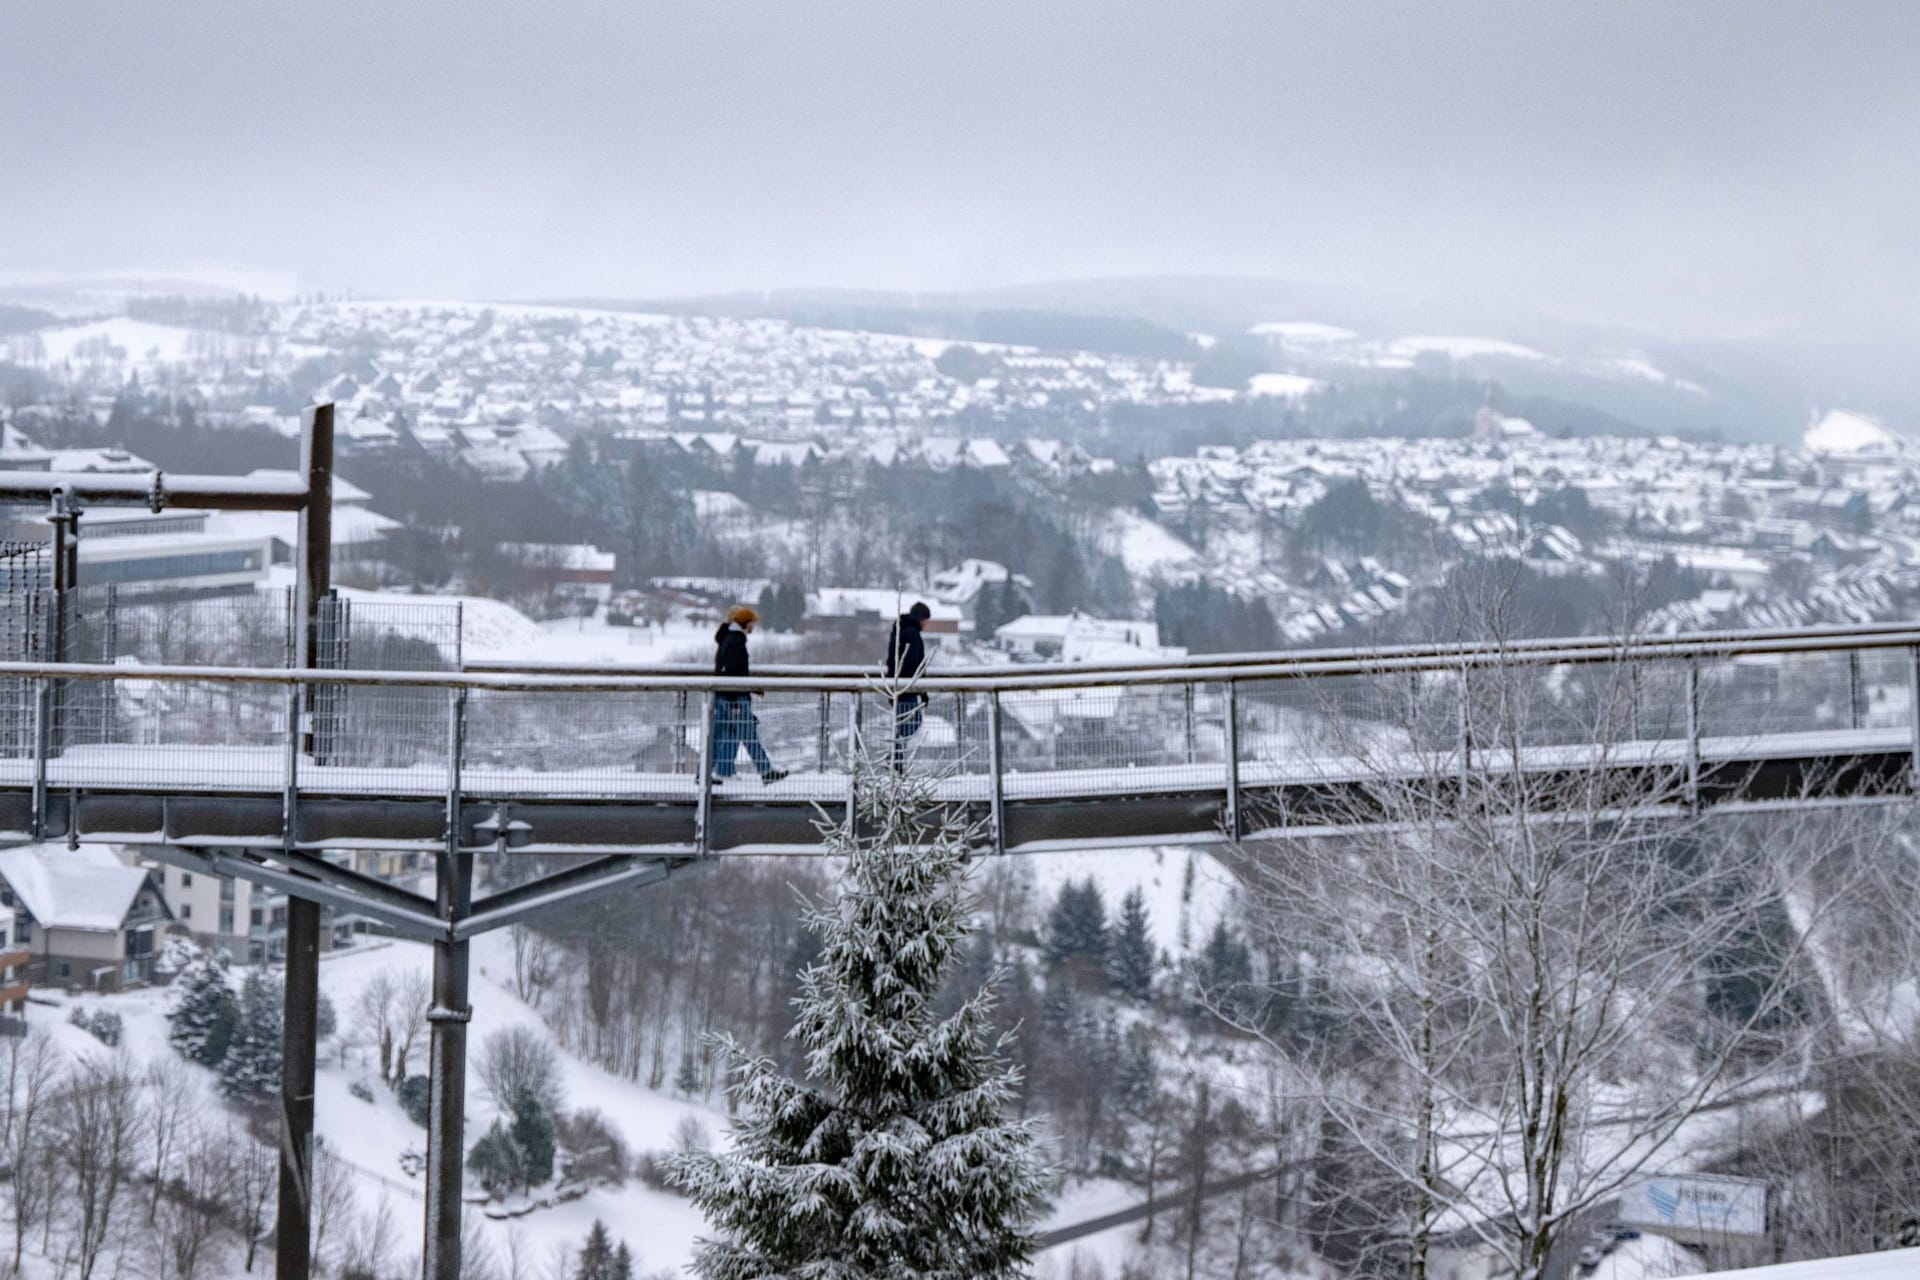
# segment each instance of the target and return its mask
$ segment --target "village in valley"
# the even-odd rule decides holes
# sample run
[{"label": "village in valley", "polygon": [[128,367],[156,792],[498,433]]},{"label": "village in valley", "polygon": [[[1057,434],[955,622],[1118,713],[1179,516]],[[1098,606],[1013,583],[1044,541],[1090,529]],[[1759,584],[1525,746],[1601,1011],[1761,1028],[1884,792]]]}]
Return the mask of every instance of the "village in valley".
[{"label": "village in valley", "polygon": [[[4,339],[11,377],[0,413],[0,469],[151,476],[231,454],[257,479],[286,472],[306,403],[337,405],[331,562],[357,640],[339,659],[424,671],[553,662],[616,669],[711,662],[714,629],[742,602],[763,615],[757,662],[877,662],[892,619],[922,601],[932,668],[1176,662],[1192,653],[1359,645],[1443,634],[1442,585],[1471,566],[1494,566],[1532,588],[1532,634],[1683,631],[1877,621],[1903,615],[1920,591],[1920,448],[1867,414],[1823,410],[1791,444],[1671,434],[1597,434],[1503,408],[1496,375],[1517,349],[1491,340],[1360,341],[1328,324],[1281,321],[1245,333],[1282,367],[1224,388],[1194,381],[1212,337],[1194,334],[1188,359],[1018,347],[726,317],[465,303],[147,301],[130,314],[74,317]],[[1208,1124],[1208,1072],[1257,1090],[1192,993],[1251,964],[1224,865],[1203,853],[1154,848],[1056,857],[994,872],[994,952],[1017,966],[1006,1017],[1048,1027],[1023,1050],[1032,1107],[1054,1115],[1065,1158],[1049,1221],[1070,1222],[1134,1202],[1182,1116]],[[539,1179],[476,1154],[468,1195],[502,1254],[572,1247],[602,1219],[660,1223],[642,1267],[684,1262],[700,1221],[658,1171],[726,1126],[720,1068],[694,1030],[738,1015],[729,987],[695,980],[711,964],[746,992],[783,989],[779,965],[800,942],[783,906],[760,918],[778,944],[695,934],[669,904],[649,915],[660,955],[620,977],[636,1006],[678,1010],[632,1026],[611,1025],[556,968],[605,944],[589,917],[488,939],[480,952],[485,1054],[545,1044],[554,1162]],[[14,907],[0,999],[59,1001],[61,1038],[186,1054],[227,1098],[256,1098],[254,1048],[211,1049],[181,1011],[237,973],[268,974],[286,950],[289,898],[276,888],[165,864],[106,841],[0,850],[0,893]],[[107,715],[159,741],[204,710],[130,674],[145,662],[280,663],[297,540],[291,513],[100,508],[78,516],[78,658],[127,666]],[[328,912],[326,986],[336,1019],[320,1074],[327,1170],[387,1250],[420,1182],[426,951],[347,911]],[[962,695],[928,710],[922,757],[950,765],[994,731],[1017,771],[1108,759],[1195,759],[1193,702],[1097,696],[1007,700],[999,729]],[[1316,434],[1315,409],[1343,377],[1396,376],[1418,359],[1473,406],[1438,434]],[[352,873],[399,885],[431,885],[432,857],[398,849],[339,856]],[[1137,1237],[1120,1227],[1092,1238],[1050,1275],[1123,1274]],[[1305,742],[1295,707],[1251,710],[1254,750],[1286,752]],[[785,902],[795,871],[733,868],[728,898]],[[440,731],[394,709],[369,734],[386,760]],[[689,761],[698,726],[681,721],[619,768]],[[602,748],[529,728],[515,742],[559,768]],[[1129,990],[1087,959],[1124,933],[1138,955]],[[763,709],[776,757],[812,760],[814,732],[782,737],[783,707]],[[15,508],[10,536],[23,545],[49,537],[43,510]],[[1875,675],[1862,713],[1877,725],[1898,710]],[[1244,1136],[1208,1156],[1251,1168],[1263,1153]],[[232,1014],[243,1023],[266,996],[244,983]],[[1074,1110],[1086,1091],[1112,1095],[1115,1114]],[[349,1274],[358,1244],[335,1241],[336,1267]],[[1665,379],[1641,361],[1603,374]],[[677,946],[701,958],[685,975],[667,953]]]},{"label": "village in valley", "polygon": [[[790,580],[807,593],[795,630],[891,616],[894,598],[926,596],[983,660],[1047,654],[1086,657],[1105,623],[1121,623],[1143,660],[1185,648],[1154,634],[1155,588],[1201,580],[1270,613],[1277,645],[1340,644],[1388,632],[1433,569],[1476,556],[1514,560],[1544,578],[1594,577],[1666,564],[1684,586],[1631,620],[1643,632],[1868,620],[1889,615],[1920,582],[1920,457],[1904,437],[1862,414],[1830,409],[1793,445],[1655,435],[1615,436],[1571,432],[1484,407],[1457,436],[1332,438],[1288,433],[1157,456],[1147,436],[1113,448],[1111,424],[1137,411],[1257,405],[1294,414],[1311,405],[1340,359],[1388,369],[1441,352],[1459,379],[1489,378],[1516,349],[1487,339],[1353,345],[1330,357],[1329,326],[1293,321],[1254,326],[1253,334],[1315,374],[1259,374],[1238,389],[1196,385],[1191,361],[1038,350],[805,327],[783,321],[512,305],[341,302],[238,307],[227,328],[192,328],[118,316],[13,335],[4,355],[39,378],[15,386],[3,410],[5,466],[144,473],[154,468],[137,437],[104,448],[41,447],[40,434],[82,417],[104,427],[127,396],[209,427],[291,435],[306,397],[337,403],[344,476],[419,457],[485,482],[521,482],[591,446],[595,462],[627,467],[694,466],[713,484],[687,495],[714,539],[750,551],[743,566],[620,564],[617,548],[584,542],[505,540],[490,550],[523,566],[517,591],[466,591],[517,597],[532,613],[643,622],[701,613]],[[1038,503],[1078,481],[1107,479],[1115,500],[1078,514],[1091,542],[1123,563],[1130,591],[1094,600],[1036,598],[1034,566],[975,555],[913,565],[894,557],[865,580],[824,579],[807,529],[757,506],[733,477],[784,471],[797,478],[840,476],[832,499],[897,501],[924,472],[1010,477]],[[231,590],[266,581],[290,543],[290,521],[240,514],[145,519],[100,513],[81,544],[93,581],[172,591]],[[349,479],[340,484],[334,554],[373,586],[459,593],[460,582],[425,583],[389,567],[388,536],[406,521]],[[997,644],[973,616],[982,588],[1008,587],[992,621],[1019,625]],[[1632,378],[1664,378],[1643,361],[1618,360]]]}]

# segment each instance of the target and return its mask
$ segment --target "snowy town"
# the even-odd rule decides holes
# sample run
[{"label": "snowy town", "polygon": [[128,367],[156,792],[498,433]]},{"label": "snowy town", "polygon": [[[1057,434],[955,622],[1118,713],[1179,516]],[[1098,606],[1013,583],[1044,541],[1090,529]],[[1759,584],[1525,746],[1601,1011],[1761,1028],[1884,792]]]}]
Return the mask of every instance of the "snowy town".
[{"label": "snowy town", "polygon": [[[1232,389],[1195,387],[1190,364],[1070,351],[1038,352],[756,321],[543,307],[324,303],[246,306],[243,331],[80,316],[8,340],[16,375],[0,420],[0,471],[128,478],[155,485],[200,457],[292,457],[304,402],[332,402],[340,430],[329,521],[339,653],[401,670],[699,668],[743,607],[764,621],[763,662],[878,662],[895,619],[915,618],[930,672],[1151,667],[1236,648],[1281,651],[1432,637],[1447,582],[1476,565],[1537,584],[1548,635],[1604,628],[1607,617],[1562,602],[1631,586],[1638,635],[1879,623],[1905,615],[1920,584],[1920,450],[1870,414],[1821,410],[1796,446],[1556,430],[1483,403],[1461,434],[1343,438],[1279,435],[1161,455],[1102,453],[1100,422],[1147,405],[1313,404],[1337,365],[1316,322],[1265,322],[1247,335],[1315,358]],[[1265,1134],[1298,1133],[1279,1082],[1299,1064],[1240,1057],[1246,1042],[1310,1020],[1310,973],[1260,950],[1264,922],[1235,906],[1248,874],[1209,852],[1156,848],[1051,855],[994,872],[990,957],[1014,968],[1000,1023],[1048,1028],[1021,1048],[1022,1107],[1049,1118],[1048,1276],[1137,1275],[1143,1257],[1225,1260],[1202,1239],[1216,1208],[1166,1208],[1172,1226],[1153,1244],[1155,1186],[1257,1170]],[[502,1279],[609,1280],[669,1273],[688,1258],[726,1117],[727,1067],[699,1031],[723,1023],[762,1038],[784,1024],[756,993],[779,991],[800,924],[773,905],[799,873],[776,866],[732,872],[730,902],[765,900],[766,945],[697,930],[715,907],[705,894],[638,899],[661,939],[608,975],[634,1014],[564,977],[570,959],[605,954],[607,921],[561,917],[483,940],[474,1052],[486,1099],[464,1186]],[[179,1173],[249,1190],[240,1230],[175,1209],[166,1239],[263,1247],[270,1223],[258,1135],[174,1116],[161,1092],[207,1088],[243,1116],[272,1098],[280,1076],[278,988],[298,896],[223,863],[155,860],[148,845],[91,840],[0,849],[8,1005],[80,1056],[102,1044],[153,1060],[151,1079],[100,1066],[95,1084],[145,1115],[158,1171],[176,1142],[219,1153]],[[349,1229],[317,1225],[313,1249],[342,1275],[384,1280],[423,1185],[429,953],[374,915],[325,910],[319,1192]],[[63,657],[139,665],[280,663],[302,547],[293,512],[159,509],[84,507],[71,522],[77,619]],[[1217,696],[1054,696],[935,699],[914,720],[919,768],[973,769],[990,738],[1010,768],[1039,776],[1123,760],[1138,783],[1222,749]],[[1736,1231],[1639,1230],[1631,1203],[1566,1227],[1570,1274],[1644,1275],[1759,1257]],[[123,675],[109,703],[74,701],[59,730],[71,742],[164,741],[231,723],[235,707]],[[545,771],[592,767],[611,741],[643,738],[575,709],[563,721],[518,715],[509,738],[468,747],[507,786],[527,754]],[[766,794],[820,796],[818,770],[853,741],[808,701],[762,705]],[[396,703],[340,696],[328,759],[370,770],[426,759],[437,732]],[[1297,1206],[1275,1219],[1241,1216],[1234,1274],[1283,1274],[1312,1255],[1358,1264],[1354,1245]],[[1263,694],[1235,715],[1244,748],[1262,758],[1325,750],[1343,730],[1296,698]],[[1625,1196],[1753,1196],[1754,1182],[1700,1180],[1723,1134],[1694,1118],[1661,1133],[1702,1166],[1692,1182],[1625,1181]],[[351,848],[325,854],[337,874],[431,893],[436,862],[420,850]],[[1429,1265],[1476,1277],[1502,1249],[1459,1211],[1437,1217]],[[705,748],[684,710],[635,755],[632,768],[678,770]],[[914,494],[969,501],[955,528],[871,553],[912,526]],[[1882,726],[1902,716],[1897,677],[1867,667],[1855,724]],[[1832,719],[1826,693],[1771,683],[1772,714]],[[42,547],[55,532],[44,508],[13,507],[9,547]],[[590,502],[643,503],[653,523],[611,521]],[[573,511],[604,540],[565,540],[557,511]],[[290,467],[251,466],[243,484],[295,484]],[[1467,363],[1497,343],[1441,343]],[[526,505],[529,521],[472,518]],[[266,703],[240,718],[273,733]],[[1131,1225],[1081,1230],[1116,1209]],[[31,1179],[15,1215],[36,1222]],[[698,532],[676,543],[667,510]]]},{"label": "snowy town", "polygon": [[1421,0],[904,5],[465,0],[460,4],[18,3],[0,18],[0,1280],[1913,1280],[1920,1275],[1920,252],[1920,5],[1871,0],[1436,4]]}]

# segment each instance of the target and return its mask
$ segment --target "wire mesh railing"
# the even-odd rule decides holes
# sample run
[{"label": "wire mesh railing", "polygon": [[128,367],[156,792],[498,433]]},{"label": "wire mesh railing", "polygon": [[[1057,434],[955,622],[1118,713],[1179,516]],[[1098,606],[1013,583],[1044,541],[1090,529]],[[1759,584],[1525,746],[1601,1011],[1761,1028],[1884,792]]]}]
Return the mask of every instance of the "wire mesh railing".
[{"label": "wire mesh railing", "polygon": [[[703,814],[742,806],[836,804],[847,798],[854,751],[935,776],[945,798],[994,805],[1149,795],[1223,795],[1237,834],[1242,791],[1380,776],[1649,760],[1688,771],[1690,788],[1715,761],[1791,753],[1920,752],[1916,696],[1920,633],[1758,641],[1739,647],[1676,646],[1393,658],[1387,661],[1305,659],[1232,668],[1158,668],[1127,676],[1013,669],[988,678],[923,679],[905,690],[862,680],[771,677],[747,683],[686,674],[573,677],[458,672],[458,615],[381,611],[355,603],[322,616],[319,671],[129,662],[126,649],[167,654],[166,629],[132,612],[119,616],[118,662],[52,665],[30,659],[0,660],[0,785],[63,788],[312,795],[695,803]],[[233,612],[232,652],[245,652],[250,625]],[[282,601],[255,607],[269,620]]]}]

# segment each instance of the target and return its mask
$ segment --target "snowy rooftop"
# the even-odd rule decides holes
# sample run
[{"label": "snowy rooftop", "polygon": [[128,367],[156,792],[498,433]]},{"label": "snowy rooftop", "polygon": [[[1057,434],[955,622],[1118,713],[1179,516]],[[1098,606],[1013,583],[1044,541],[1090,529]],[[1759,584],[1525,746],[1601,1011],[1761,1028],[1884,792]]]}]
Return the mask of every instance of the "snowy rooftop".
[{"label": "snowy rooftop", "polygon": [[71,850],[63,844],[36,844],[0,850],[0,875],[41,927],[111,933],[121,925],[147,878],[147,871],[122,863],[107,845],[83,844]]}]

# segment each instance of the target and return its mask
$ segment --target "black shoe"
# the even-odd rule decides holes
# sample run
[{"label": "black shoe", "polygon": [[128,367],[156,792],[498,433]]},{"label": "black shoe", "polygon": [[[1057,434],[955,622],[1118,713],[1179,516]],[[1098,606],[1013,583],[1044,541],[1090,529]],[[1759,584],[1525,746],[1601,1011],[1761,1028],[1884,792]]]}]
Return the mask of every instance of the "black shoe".
[{"label": "black shoe", "polygon": [[777,768],[773,768],[760,775],[763,785],[775,783],[785,779],[788,775],[788,771]]},{"label": "black shoe", "polygon": [[720,775],[710,773],[709,778],[710,785],[715,786],[723,785],[729,779]]}]

